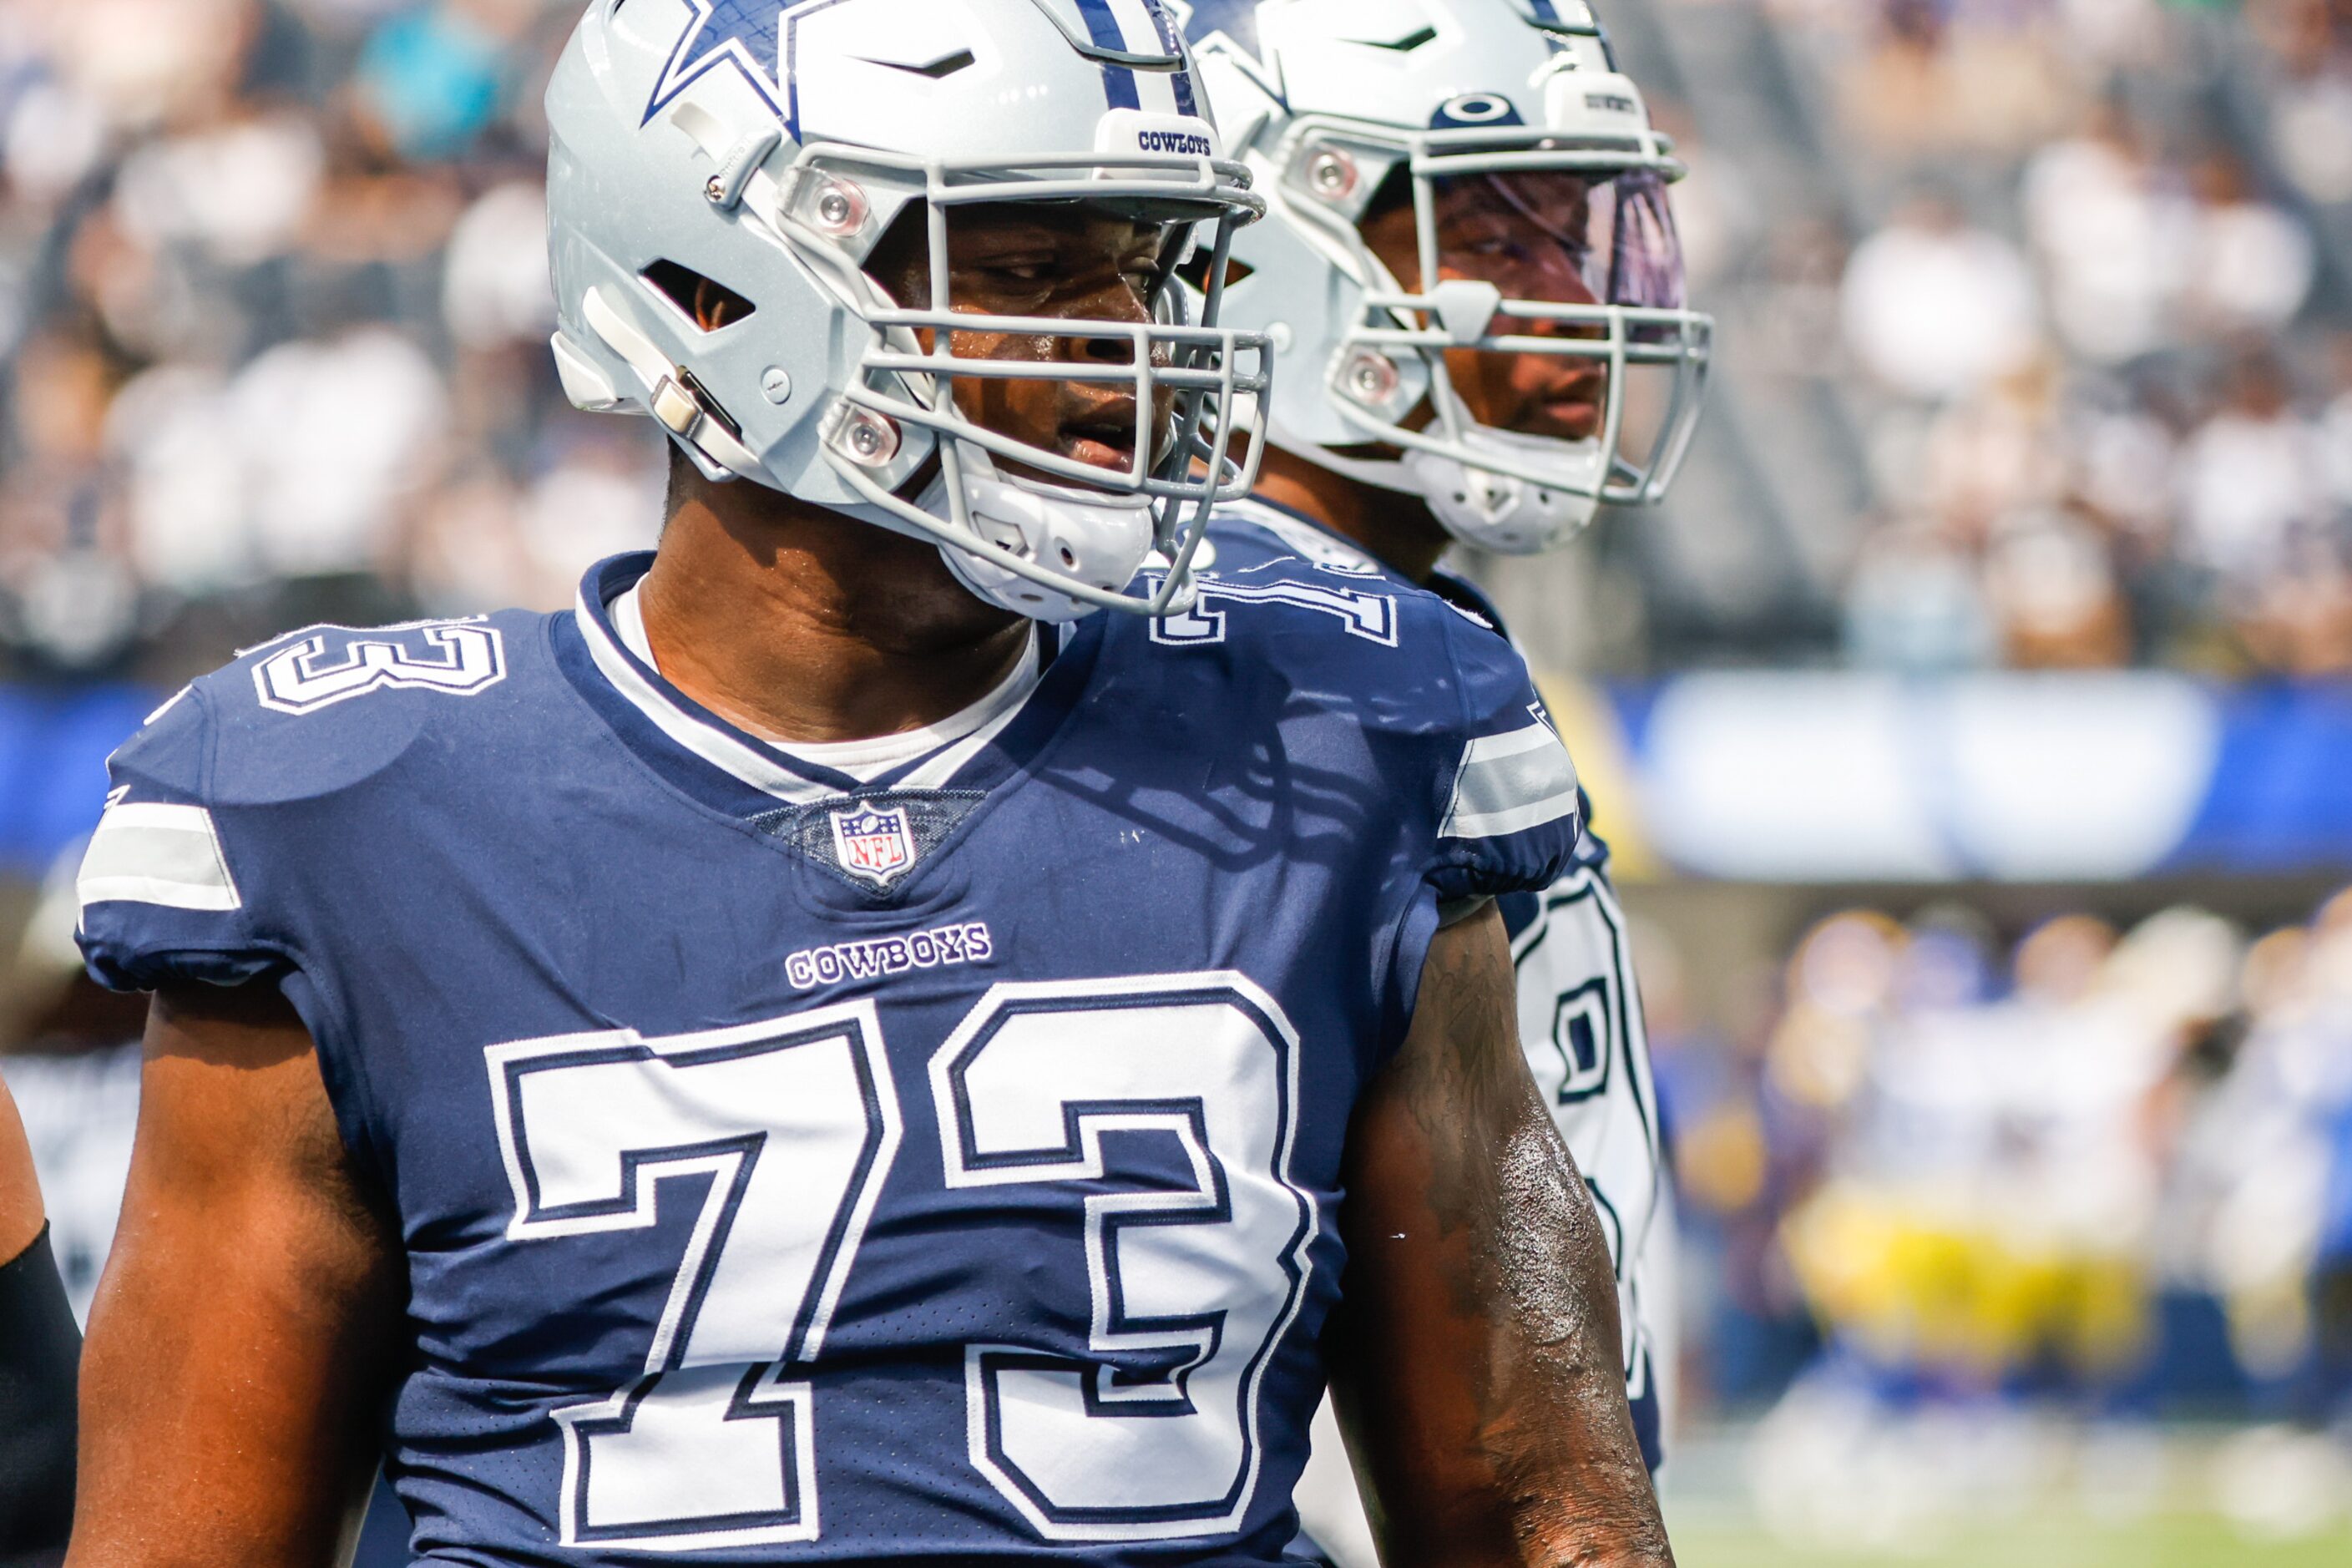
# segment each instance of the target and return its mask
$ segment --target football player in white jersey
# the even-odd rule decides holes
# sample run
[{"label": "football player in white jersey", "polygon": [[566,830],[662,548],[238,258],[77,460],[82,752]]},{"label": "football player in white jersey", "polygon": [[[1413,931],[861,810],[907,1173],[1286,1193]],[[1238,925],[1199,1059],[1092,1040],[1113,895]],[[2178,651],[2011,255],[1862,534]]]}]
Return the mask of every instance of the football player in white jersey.
[{"label": "football player in white jersey", "polygon": [[660,549],[600,563],[570,611],[287,633],[173,697],[109,763],[114,786],[79,875],[83,952],[101,982],[156,993],[124,1218],[92,1317],[74,1568],[324,1568],[382,1463],[425,1563],[612,1568],[649,1562],[1276,1566],[1297,1530],[1289,1497],[1326,1376],[1359,1424],[1391,1565],[1671,1564],[1624,1398],[1602,1229],[1512,1039],[1511,954],[1493,898],[1545,888],[1571,863],[1580,828],[1574,771],[1507,643],[1403,584],[1363,601],[1395,658],[1362,660],[1350,628],[1288,603],[1194,616],[1189,564],[1213,504],[1245,491],[1253,463],[1223,447],[1263,340],[1179,315],[1170,277],[1197,243],[1214,267],[1261,203],[1201,111],[1177,24],[1151,0],[593,0],[548,89],[557,359],[575,403],[655,417],[676,448]]},{"label": "football player in white jersey", "polygon": [[[1270,444],[1254,500],[1226,509],[1212,533],[1218,575],[1286,552],[1335,574],[1367,573],[1412,580],[1491,620],[1493,606],[1439,562],[1456,544],[1511,556],[1562,547],[1607,503],[1638,506],[1662,498],[1687,446],[1699,406],[1711,323],[1686,308],[1666,186],[1683,173],[1582,0],[1193,0],[1186,21],[1217,116],[1268,196],[1270,216],[1235,239],[1222,318],[1269,332],[1276,348],[1276,382],[1259,420]],[[1654,1468],[1675,1350],[1668,1274],[1674,1243],[1654,1097],[1625,922],[1606,877],[1606,847],[1588,837],[1575,868],[1545,895],[1504,900],[1519,975],[1521,1037],[1536,1077],[1602,1213],[1620,1280],[1625,1371],[1646,1457]],[[1634,437],[1636,381],[1646,377],[1648,429]],[[1325,1526],[1334,1537],[1359,1534],[1344,1517]]]}]

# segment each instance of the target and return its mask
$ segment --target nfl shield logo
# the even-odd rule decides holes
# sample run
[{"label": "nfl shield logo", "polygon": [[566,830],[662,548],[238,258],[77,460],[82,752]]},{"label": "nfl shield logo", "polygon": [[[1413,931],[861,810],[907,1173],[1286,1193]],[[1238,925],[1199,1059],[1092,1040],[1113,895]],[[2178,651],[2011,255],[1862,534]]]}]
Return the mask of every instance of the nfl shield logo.
[{"label": "nfl shield logo", "polygon": [[847,873],[882,888],[908,868],[915,859],[913,838],[905,808],[877,809],[861,804],[830,813],[838,865]]}]

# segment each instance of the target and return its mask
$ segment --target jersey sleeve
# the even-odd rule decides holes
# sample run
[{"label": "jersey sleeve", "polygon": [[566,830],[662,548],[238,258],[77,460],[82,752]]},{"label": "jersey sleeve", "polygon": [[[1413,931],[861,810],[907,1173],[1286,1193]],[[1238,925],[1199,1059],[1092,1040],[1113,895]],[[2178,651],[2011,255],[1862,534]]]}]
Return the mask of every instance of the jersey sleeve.
[{"label": "jersey sleeve", "polygon": [[105,809],[85,851],[76,883],[80,912],[78,937],[89,973],[103,985],[121,991],[147,990],[180,984],[240,984],[286,965],[285,947],[258,932],[225,841],[221,814],[209,795],[214,722],[204,688],[194,685],[168,702],[109,760],[110,787]]},{"label": "jersey sleeve", "polygon": [[1506,894],[1541,891],[1573,863],[1583,824],[1577,773],[1518,654],[1504,637],[1450,613],[1442,617],[1463,703],[1459,731],[1443,736],[1436,765],[1442,812],[1423,874],[1443,911],[1454,912]]}]

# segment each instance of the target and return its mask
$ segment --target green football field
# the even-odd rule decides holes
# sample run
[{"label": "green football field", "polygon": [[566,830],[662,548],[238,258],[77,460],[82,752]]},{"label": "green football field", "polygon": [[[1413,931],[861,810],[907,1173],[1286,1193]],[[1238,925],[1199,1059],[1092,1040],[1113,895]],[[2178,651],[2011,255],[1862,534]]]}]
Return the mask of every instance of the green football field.
[{"label": "green football field", "polygon": [[2127,1525],[2106,1527],[2071,1518],[2030,1519],[1895,1552],[1849,1552],[1780,1543],[1760,1531],[1720,1524],[1683,1523],[1673,1528],[1673,1540],[1679,1568],[2352,1568],[2352,1530],[2289,1542],[2250,1541],[2226,1521],[2203,1514],[2162,1515]]}]

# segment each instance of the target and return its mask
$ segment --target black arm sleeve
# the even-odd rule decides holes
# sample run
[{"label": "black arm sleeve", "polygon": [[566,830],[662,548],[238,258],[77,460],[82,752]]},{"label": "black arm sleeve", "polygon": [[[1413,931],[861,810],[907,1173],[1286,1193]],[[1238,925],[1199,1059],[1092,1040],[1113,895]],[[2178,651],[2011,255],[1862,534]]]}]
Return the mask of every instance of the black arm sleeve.
[{"label": "black arm sleeve", "polygon": [[71,1521],[77,1430],[76,1393],[81,1337],[68,1301],[46,1229],[18,1258],[0,1267],[0,1568],[51,1568],[62,1562]]}]

